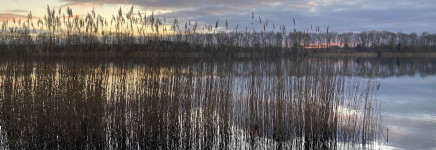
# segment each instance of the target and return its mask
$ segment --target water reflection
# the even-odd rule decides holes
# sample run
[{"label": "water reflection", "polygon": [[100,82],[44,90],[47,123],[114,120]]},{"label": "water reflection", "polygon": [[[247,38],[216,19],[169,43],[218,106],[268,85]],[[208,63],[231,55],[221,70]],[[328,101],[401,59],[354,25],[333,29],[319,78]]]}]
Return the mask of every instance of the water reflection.
[{"label": "water reflection", "polygon": [[342,75],[348,73],[344,68],[345,61],[316,59],[250,60],[209,60],[190,61],[184,60],[166,61],[152,60],[119,61],[73,60],[42,59],[30,61],[6,60],[2,62],[0,78],[0,103],[1,147],[15,149],[171,149],[246,149],[331,148],[348,148],[373,147],[386,140],[386,134],[381,122],[381,112],[377,97],[378,84],[365,80]]},{"label": "water reflection", "polygon": [[389,136],[390,136],[388,145],[400,149],[436,149],[436,104],[434,106],[436,93],[436,75],[423,77],[418,74],[414,76],[391,77],[376,79],[384,86],[380,90],[380,99],[383,103],[384,121],[390,129]]}]

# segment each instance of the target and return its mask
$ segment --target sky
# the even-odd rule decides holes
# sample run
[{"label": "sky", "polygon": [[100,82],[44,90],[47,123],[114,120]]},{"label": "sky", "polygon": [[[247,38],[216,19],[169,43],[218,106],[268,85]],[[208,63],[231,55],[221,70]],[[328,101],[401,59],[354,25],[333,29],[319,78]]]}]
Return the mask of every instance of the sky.
[{"label": "sky", "polygon": [[222,27],[226,19],[229,21],[229,28],[233,28],[238,24],[240,29],[246,26],[251,26],[251,16],[253,11],[255,15],[255,22],[259,21],[259,15],[263,21],[268,20],[269,24],[282,25],[293,28],[292,18],[294,17],[296,21],[296,27],[298,31],[310,29],[311,25],[318,26],[325,31],[328,25],[330,31],[341,32],[381,31],[384,30],[394,32],[404,32],[408,33],[415,32],[419,33],[423,32],[436,33],[436,0],[1,0],[0,11],[0,21],[5,20],[9,20],[13,17],[17,18],[24,17],[31,11],[34,17],[43,17],[46,11],[47,5],[54,9],[63,8],[64,13],[67,7],[73,8],[73,14],[85,14],[94,8],[97,13],[109,18],[113,14],[117,14],[119,7],[126,12],[131,6],[143,13],[151,14],[152,10],[161,17],[173,18],[176,17],[183,21],[191,20],[200,22],[199,24],[214,24],[219,19]]}]

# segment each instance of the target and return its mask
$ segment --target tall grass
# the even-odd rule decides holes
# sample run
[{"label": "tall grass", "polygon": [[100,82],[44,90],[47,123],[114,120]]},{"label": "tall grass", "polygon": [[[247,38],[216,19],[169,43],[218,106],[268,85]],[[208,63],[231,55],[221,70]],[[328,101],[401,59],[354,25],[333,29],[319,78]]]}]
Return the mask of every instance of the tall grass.
[{"label": "tall grass", "polygon": [[436,44],[436,35],[428,33],[417,34],[393,33],[385,31],[377,32],[341,33],[329,32],[329,27],[324,30],[318,26],[302,31],[296,31],[295,19],[288,25],[277,25],[269,23],[260,17],[256,20],[253,13],[251,17],[251,26],[241,30],[238,24],[233,30],[231,21],[219,21],[209,24],[200,24],[196,21],[181,22],[178,18],[157,17],[154,13],[148,14],[134,11],[133,7],[126,12],[120,8],[117,14],[108,19],[99,15],[93,10],[85,15],[75,15],[70,8],[57,10],[47,7],[47,12],[43,18],[34,18],[30,12],[27,18],[15,19],[3,22],[0,31],[0,52],[5,55],[43,55],[63,53],[78,53],[93,52],[102,55],[106,53],[148,52],[153,54],[165,52],[172,54],[185,54],[189,52],[205,52],[216,55],[233,56],[239,53],[248,53],[261,55],[276,56],[323,51],[345,52],[342,50],[381,51],[401,52],[406,51],[433,51]]},{"label": "tall grass", "polygon": [[375,142],[383,140],[384,134],[382,127],[380,108],[376,98],[377,85],[354,78],[341,76],[342,72],[329,63],[312,64],[306,59],[292,59],[245,61],[224,61],[220,60],[208,61],[187,61],[177,60],[173,62],[164,59],[128,61],[117,59],[111,61],[87,59],[66,59],[40,58],[19,60],[4,58],[0,67],[0,105],[1,147],[13,149],[243,149],[247,148],[260,149],[283,149],[298,148],[303,149],[346,148],[373,147]]},{"label": "tall grass", "polygon": [[[0,148],[13,149],[247,149],[285,149],[366,148],[375,146],[382,139],[386,130],[382,129],[380,108],[377,99],[377,84],[346,76],[347,72],[338,68],[335,63],[315,58],[295,57],[283,59],[262,58],[253,56],[279,56],[309,53],[315,49],[330,50],[337,44],[337,34],[330,31],[322,32],[318,26],[313,31],[297,32],[294,18],[291,26],[268,24],[268,20],[251,16],[251,27],[230,29],[228,20],[201,25],[196,21],[181,22],[178,18],[160,18],[153,14],[136,13],[133,8],[124,13],[121,9],[109,19],[104,18],[92,11],[84,16],[74,15],[70,7],[65,11],[48,8],[44,19],[35,19],[31,13],[25,21],[20,19],[3,22],[0,39]],[[141,55],[158,56],[144,59],[132,59],[128,57],[108,57],[106,56],[122,56]],[[96,59],[81,57],[32,57],[37,56],[82,56],[86,55],[103,56]],[[252,57],[247,60],[232,59],[232,56]],[[195,59],[166,58],[180,55]],[[196,59],[201,56],[213,57],[209,60]],[[368,46],[366,39],[363,45]],[[294,30],[288,32],[286,28]]]}]

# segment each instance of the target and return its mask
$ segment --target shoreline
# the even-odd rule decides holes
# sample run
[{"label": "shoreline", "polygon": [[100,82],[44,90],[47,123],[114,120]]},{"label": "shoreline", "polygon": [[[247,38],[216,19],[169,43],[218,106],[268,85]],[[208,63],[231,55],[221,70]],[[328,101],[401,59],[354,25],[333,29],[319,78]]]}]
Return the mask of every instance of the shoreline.
[{"label": "shoreline", "polygon": [[[49,53],[36,53],[27,55],[27,56],[46,57],[44,56],[63,57],[123,57],[146,58],[167,58],[171,57],[198,58],[248,58],[283,57],[303,56],[316,57],[345,57],[368,58],[436,58],[436,52],[418,52],[414,53],[408,52],[399,52],[395,53],[391,52],[385,52],[381,53],[373,52],[315,52],[303,54],[295,54],[276,56],[269,56],[263,53],[253,53],[241,52],[230,54],[218,53],[196,52],[158,52],[94,52],[79,52],[75,53],[65,52],[51,52]],[[7,57],[9,55],[3,55]]]},{"label": "shoreline", "polygon": [[380,53],[372,52],[353,52],[349,53],[314,53],[310,54],[310,56],[319,57],[375,57],[386,58],[390,58],[394,57],[394,58],[398,57],[405,58],[436,58],[436,52],[419,52],[415,53],[407,52],[401,52],[397,53],[387,52]]}]

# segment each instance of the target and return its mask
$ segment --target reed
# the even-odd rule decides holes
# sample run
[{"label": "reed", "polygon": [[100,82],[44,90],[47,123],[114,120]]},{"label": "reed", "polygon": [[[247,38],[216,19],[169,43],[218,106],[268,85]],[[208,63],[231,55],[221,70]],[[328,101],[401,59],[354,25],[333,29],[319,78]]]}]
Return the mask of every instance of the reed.
[{"label": "reed", "polygon": [[[385,138],[385,130],[382,125],[380,105],[377,99],[378,84],[351,76],[346,61],[342,69],[337,67],[334,62],[319,58],[304,57],[309,53],[320,51],[343,52],[338,49],[365,50],[370,47],[381,47],[408,41],[385,36],[388,32],[337,33],[329,31],[329,26],[323,33],[317,25],[313,30],[297,31],[295,18],[290,25],[269,24],[267,19],[251,15],[251,26],[232,29],[230,20],[218,20],[212,24],[201,25],[196,21],[166,18],[156,14],[135,13],[133,6],[127,12],[119,8],[118,13],[107,19],[97,14],[94,10],[83,16],[74,14],[71,8],[54,10],[48,6],[45,18],[34,18],[30,12],[27,18],[3,22],[0,37],[0,148],[9,149],[294,149],[372,148]],[[433,34],[423,34],[411,40],[420,44],[419,48],[434,48]],[[374,74],[363,69],[362,74]],[[417,38],[426,42],[417,42]],[[152,56],[142,58],[136,56]]]},{"label": "reed", "polygon": [[362,144],[368,147],[377,146],[372,142],[384,141],[384,129],[381,122],[381,114],[376,95],[377,85],[372,82],[366,82],[359,79],[342,76],[343,72],[336,69],[329,63],[309,64],[307,58],[250,61],[201,60],[176,60],[172,61],[163,59],[147,60],[128,60],[72,59],[36,58],[32,60],[26,59],[4,58],[0,67],[0,105],[1,147],[13,149],[190,149],[279,149],[304,148],[315,149],[351,147],[357,148]]},{"label": "reed", "polygon": [[[47,55],[61,53],[75,53],[91,52],[98,53],[107,52],[122,54],[134,52],[149,52],[156,53],[167,52],[184,54],[192,52],[203,52],[228,56],[233,56],[238,53],[257,53],[268,56],[277,56],[299,54],[322,51],[335,52],[371,51],[378,52],[398,52],[433,51],[436,44],[436,35],[425,32],[420,35],[413,33],[395,33],[383,31],[352,33],[338,33],[329,31],[329,26],[324,33],[319,26],[302,31],[297,31],[295,18],[292,18],[291,26],[287,25],[278,25],[278,32],[275,23],[271,26],[259,16],[259,21],[255,21],[253,12],[251,18],[251,28],[246,27],[245,31],[238,31],[239,24],[233,31],[228,27],[232,25],[229,20],[223,21],[218,20],[213,24],[199,25],[196,20],[194,25],[189,19],[185,23],[176,17],[172,21],[165,17],[159,17],[155,14],[135,13],[133,6],[125,13],[120,7],[117,15],[112,15],[112,18],[105,18],[99,15],[93,10],[85,15],[75,15],[69,7],[65,11],[52,9],[47,5],[47,12],[43,18],[34,18],[31,11],[27,18],[2,22],[0,37],[0,52],[6,55],[16,56],[29,55]],[[293,28],[293,31],[287,31],[286,28]],[[203,26],[203,30],[197,29]]]}]

